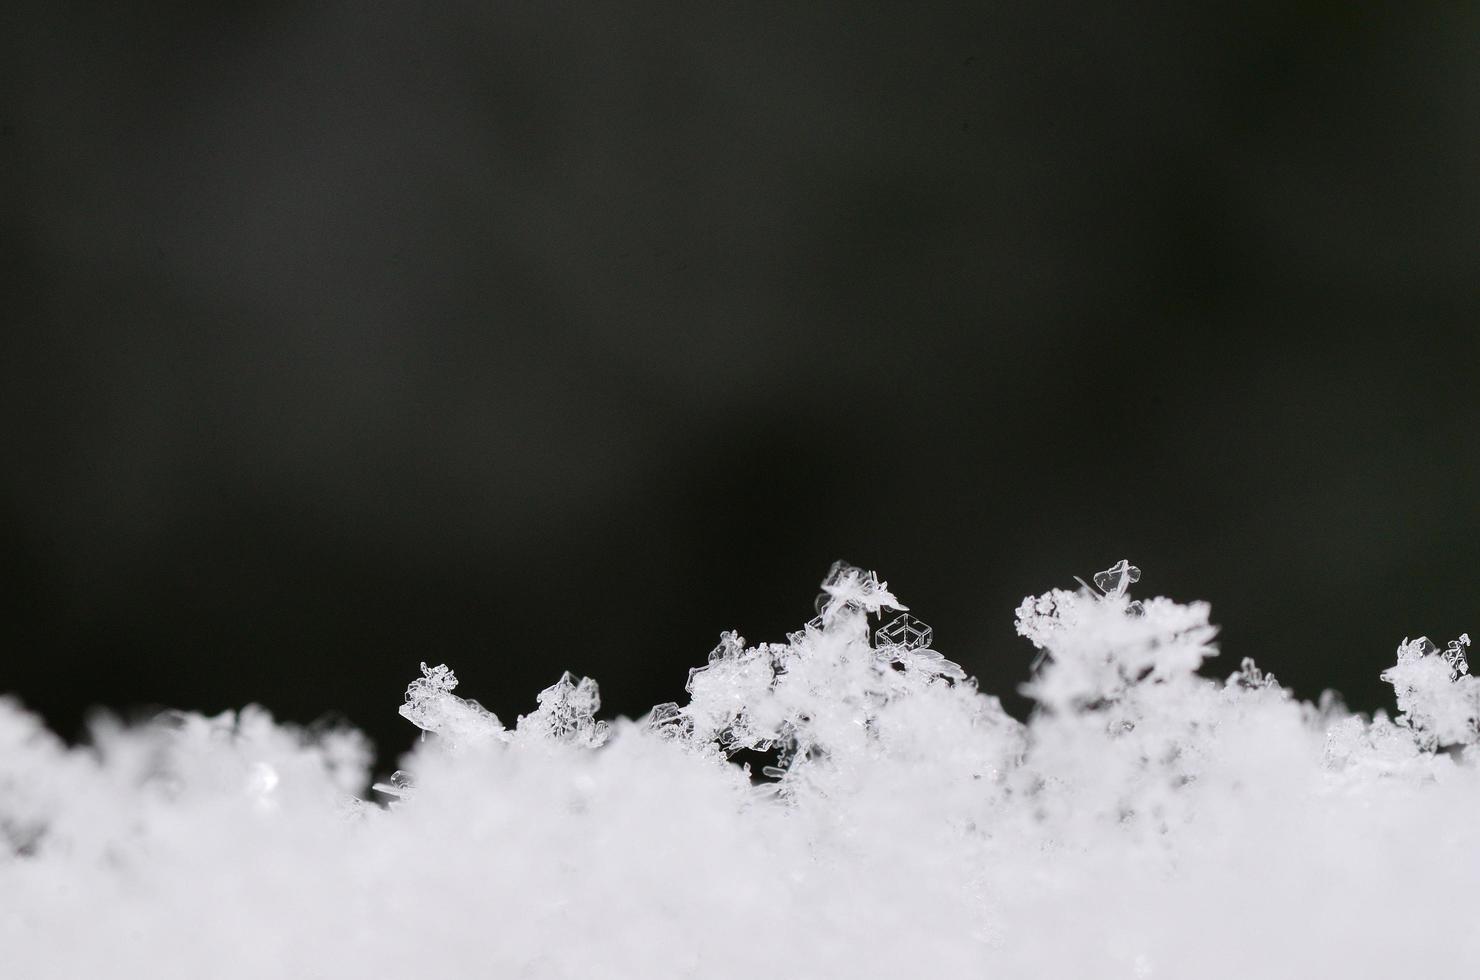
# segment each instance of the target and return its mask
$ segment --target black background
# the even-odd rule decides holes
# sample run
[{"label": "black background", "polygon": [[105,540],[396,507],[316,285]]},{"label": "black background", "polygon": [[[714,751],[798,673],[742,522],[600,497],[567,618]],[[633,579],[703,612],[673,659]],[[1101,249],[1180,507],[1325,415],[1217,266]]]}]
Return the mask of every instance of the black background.
[{"label": "black background", "polygon": [[1017,710],[1031,652],[1011,625],[1018,599],[1129,557],[1147,570],[1140,592],[1209,599],[1224,630],[1223,673],[1250,654],[1307,698],[1336,686],[1361,710],[1389,703],[1377,676],[1403,636],[1478,629],[1474,567],[1480,557],[1476,387],[1480,208],[1480,9],[1461,4],[1229,3],[714,4],[498,2],[455,4],[6,4],[0,53],[5,325],[1,360],[0,681],[72,737],[89,705],[225,708],[256,700],[294,721],[337,710],[396,752],[414,733],[394,712],[419,660],[452,663],[474,696],[511,723],[565,667],[598,678],[611,715],[674,699],[724,627],[773,640],[809,616],[818,581],[835,557],[876,568],[936,631],[938,644]]}]

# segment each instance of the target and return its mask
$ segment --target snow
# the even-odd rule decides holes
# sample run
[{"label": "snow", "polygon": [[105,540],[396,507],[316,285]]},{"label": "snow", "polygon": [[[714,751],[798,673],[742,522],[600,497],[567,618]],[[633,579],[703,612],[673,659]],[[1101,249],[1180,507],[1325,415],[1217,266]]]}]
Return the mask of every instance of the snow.
[{"label": "snow", "polygon": [[86,746],[67,748],[14,700],[0,700],[0,978],[95,977],[1163,977],[1480,976],[1480,937],[1464,925],[1479,912],[1480,849],[1464,820],[1480,806],[1475,747],[1480,695],[1465,658],[1468,635],[1442,649],[1425,638],[1402,642],[1389,672],[1399,714],[1351,715],[1332,697],[1304,704],[1247,657],[1226,679],[1210,676],[1217,652],[1208,604],[1129,597],[1141,571],[1123,561],[1077,589],[1055,589],[1023,601],[1017,626],[1039,655],[1026,689],[1038,706],[1026,723],[1011,717],[945,656],[875,574],[840,563],[825,578],[818,617],[779,643],[752,644],[730,632],[688,680],[688,703],[660,705],[644,718],[600,721],[596,682],[565,673],[510,730],[475,702],[458,697],[451,669],[422,665],[400,712],[423,732],[392,781],[370,789],[371,752],[354,731],[296,729],[253,707],[213,717],[177,712],[140,726],[98,721]]}]

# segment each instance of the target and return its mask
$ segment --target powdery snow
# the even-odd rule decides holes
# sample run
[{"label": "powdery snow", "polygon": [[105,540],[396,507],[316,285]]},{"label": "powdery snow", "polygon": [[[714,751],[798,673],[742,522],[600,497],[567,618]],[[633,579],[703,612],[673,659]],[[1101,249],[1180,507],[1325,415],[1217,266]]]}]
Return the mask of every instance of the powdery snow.
[{"label": "powdery snow", "polygon": [[253,708],[213,717],[176,713],[136,727],[98,722],[88,745],[69,749],[13,700],[0,700],[0,978],[656,977],[734,978],[931,977],[1479,977],[1480,848],[1467,822],[1480,808],[1475,745],[1480,683],[1468,675],[1467,635],[1447,645],[1405,639],[1389,672],[1400,715],[1353,716],[1333,699],[1303,704],[1247,658],[1226,681],[1204,676],[1215,651],[1207,604],[1129,597],[1140,571],[1124,561],[1081,586],[1026,599],[1018,611],[1018,631],[1039,649],[1027,691],[1039,705],[1026,724],[1011,718],[945,655],[875,574],[838,563],[824,581],[818,616],[782,642],[752,645],[730,632],[688,680],[688,703],[659,705],[644,719],[600,722],[596,682],[565,674],[512,729],[456,689],[450,669],[423,665],[400,712],[424,732],[392,781],[369,789],[369,747],[354,731],[303,732]]}]

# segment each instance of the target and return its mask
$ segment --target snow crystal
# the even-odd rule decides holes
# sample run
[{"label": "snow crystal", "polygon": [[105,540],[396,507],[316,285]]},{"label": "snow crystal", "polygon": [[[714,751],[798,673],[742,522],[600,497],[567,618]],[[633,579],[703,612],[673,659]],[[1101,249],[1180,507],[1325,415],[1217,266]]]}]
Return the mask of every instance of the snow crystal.
[{"label": "snow crystal", "polygon": [[608,734],[606,722],[594,719],[600,705],[597,683],[589,678],[578,678],[566,671],[559,680],[538,695],[539,710],[518,719],[517,730],[520,736],[594,748],[605,742]]},{"label": "snow crystal", "polygon": [[1461,675],[1469,674],[1469,667],[1466,652],[1471,643],[1468,633],[1464,633],[1457,639],[1449,642],[1443,655],[1445,660],[1452,667],[1451,681],[1457,681]]},{"label": "snow crystal", "polygon": [[875,631],[875,642],[878,647],[898,646],[908,651],[931,647],[933,635],[931,627],[907,613],[902,613]]},{"label": "snow crystal", "polygon": [[1382,673],[1380,678],[1394,687],[1397,704],[1401,712],[1397,720],[1412,730],[1423,749],[1467,745],[1475,741],[1480,722],[1480,679],[1469,675],[1465,649],[1470,643],[1467,633],[1441,651],[1427,636],[1405,641],[1398,647],[1396,664]]},{"label": "snow crystal", "polygon": [[405,701],[399,710],[402,716],[425,731],[447,737],[451,742],[460,743],[503,735],[503,728],[496,716],[475,701],[450,694],[459,685],[455,675],[445,664],[430,669],[424,661],[420,667],[423,676],[412,681],[405,694]]},{"label": "snow crystal", "polygon": [[881,582],[874,572],[857,568],[843,561],[837,561],[821,585],[826,599],[821,600],[819,611],[820,617],[824,623],[843,609],[857,608],[869,613],[878,613],[882,608],[907,609],[889,591],[886,583]]},{"label": "snow crystal", "polygon": [[1129,586],[1139,581],[1141,577],[1141,570],[1123,558],[1112,567],[1097,573],[1093,577],[1094,585],[1107,595],[1118,597],[1124,596]]}]

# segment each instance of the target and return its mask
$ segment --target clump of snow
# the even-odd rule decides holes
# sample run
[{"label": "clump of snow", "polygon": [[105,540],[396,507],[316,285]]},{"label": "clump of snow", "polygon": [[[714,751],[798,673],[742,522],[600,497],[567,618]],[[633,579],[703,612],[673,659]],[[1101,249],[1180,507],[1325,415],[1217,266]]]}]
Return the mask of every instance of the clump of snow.
[{"label": "clump of snow", "polygon": [[566,743],[592,748],[602,745],[609,735],[607,723],[594,718],[601,705],[596,682],[589,678],[578,678],[566,671],[559,680],[538,695],[539,709],[527,716],[520,716],[517,727],[518,735],[527,739]]},{"label": "clump of snow", "polygon": [[936,636],[873,573],[839,562],[824,579],[817,617],[780,642],[751,644],[730,631],[688,679],[686,702],[659,705],[641,720],[600,721],[597,683],[565,673],[512,728],[456,690],[453,671],[423,664],[400,710],[423,734],[392,778],[371,788],[369,746],[351,730],[298,730],[254,707],[210,718],[179,712],[136,727],[100,720],[86,746],[67,748],[15,701],[0,699],[0,977],[704,977],[1468,977],[1480,975],[1480,938],[1463,925],[1476,911],[1480,850],[1464,821],[1480,804],[1476,751],[1480,696],[1461,637],[1442,650],[1424,638],[1402,643],[1388,672],[1399,715],[1352,715],[1332,696],[1304,704],[1249,658],[1227,677],[1210,677],[1215,633],[1207,604],[1129,596],[1142,573],[1124,560],[1085,583],[1023,600],[1017,630],[1038,650],[1024,688],[1038,706],[1026,722],[1011,717],[935,645]]},{"label": "clump of snow", "polygon": [[1442,746],[1467,746],[1475,741],[1480,711],[1480,681],[1470,675],[1466,651],[1471,642],[1468,634],[1462,634],[1442,651],[1426,637],[1404,642],[1398,649],[1397,664],[1382,673],[1381,678],[1394,686],[1397,705],[1402,713],[1397,721],[1411,730],[1422,747],[1431,749]]},{"label": "clump of snow", "polygon": [[497,717],[476,701],[450,694],[459,685],[454,672],[444,664],[429,668],[424,661],[419,667],[423,676],[415,679],[408,686],[400,714],[413,724],[427,732],[445,737],[450,744],[461,744],[491,738],[507,738],[504,729]]}]

